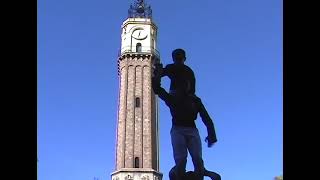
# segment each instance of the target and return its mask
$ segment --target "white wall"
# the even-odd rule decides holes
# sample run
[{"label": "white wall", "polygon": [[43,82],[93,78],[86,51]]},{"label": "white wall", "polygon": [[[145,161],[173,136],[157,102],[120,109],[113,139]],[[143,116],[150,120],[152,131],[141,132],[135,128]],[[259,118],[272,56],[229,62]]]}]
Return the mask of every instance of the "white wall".
[{"label": "white wall", "polygon": [[[149,52],[153,49],[156,49],[157,32],[157,28],[155,24],[149,19],[141,18],[128,18],[127,20],[123,22],[122,26],[122,30],[121,39],[122,39],[121,46],[121,54],[125,51],[136,52],[136,44],[141,42],[142,46],[142,52]],[[135,39],[132,37],[132,33],[138,28],[142,28],[148,35],[146,39],[140,40]]]}]

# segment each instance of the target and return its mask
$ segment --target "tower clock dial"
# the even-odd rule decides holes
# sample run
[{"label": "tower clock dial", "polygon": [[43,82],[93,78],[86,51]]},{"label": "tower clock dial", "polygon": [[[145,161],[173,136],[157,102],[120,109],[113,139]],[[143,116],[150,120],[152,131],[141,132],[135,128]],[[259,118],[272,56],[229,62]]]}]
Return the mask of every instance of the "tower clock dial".
[{"label": "tower clock dial", "polygon": [[147,38],[148,35],[146,31],[142,29],[138,29],[136,30],[132,33],[132,37],[138,40],[142,40],[146,38]]}]

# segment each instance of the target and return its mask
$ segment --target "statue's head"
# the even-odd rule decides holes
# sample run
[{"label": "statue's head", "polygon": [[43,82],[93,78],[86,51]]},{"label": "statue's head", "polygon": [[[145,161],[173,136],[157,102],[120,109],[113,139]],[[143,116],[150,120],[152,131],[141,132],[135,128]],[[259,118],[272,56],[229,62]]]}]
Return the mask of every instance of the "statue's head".
[{"label": "statue's head", "polygon": [[172,56],[174,63],[179,64],[184,64],[184,62],[186,59],[186,54],[184,50],[179,48],[180,49],[176,49],[172,52]]}]

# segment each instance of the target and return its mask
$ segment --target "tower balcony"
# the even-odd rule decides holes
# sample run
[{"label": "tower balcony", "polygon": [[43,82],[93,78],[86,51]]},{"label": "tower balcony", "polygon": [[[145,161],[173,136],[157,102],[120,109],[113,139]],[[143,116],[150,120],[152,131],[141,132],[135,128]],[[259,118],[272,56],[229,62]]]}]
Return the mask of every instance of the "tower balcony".
[{"label": "tower balcony", "polygon": [[150,46],[141,46],[137,47],[127,46],[126,47],[122,47],[118,52],[118,57],[119,57],[125,54],[134,54],[138,55],[139,54],[143,55],[146,54],[146,55],[148,54],[152,54],[158,58],[159,60],[160,58],[160,54],[158,50]]}]

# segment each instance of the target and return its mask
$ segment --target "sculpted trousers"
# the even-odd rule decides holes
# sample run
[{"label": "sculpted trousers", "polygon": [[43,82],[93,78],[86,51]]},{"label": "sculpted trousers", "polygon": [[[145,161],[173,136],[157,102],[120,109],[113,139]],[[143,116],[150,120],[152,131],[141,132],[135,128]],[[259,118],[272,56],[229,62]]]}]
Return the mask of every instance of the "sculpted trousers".
[{"label": "sculpted trousers", "polygon": [[199,135],[198,129],[194,127],[173,126],[170,131],[173,150],[173,154],[176,166],[172,169],[173,171],[177,177],[183,177],[186,171],[187,156],[188,150],[190,154],[193,162],[194,168],[194,172],[201,177],[203,177],[204,171],[204,166],[202,158],[202,150],[201,139]]}]

